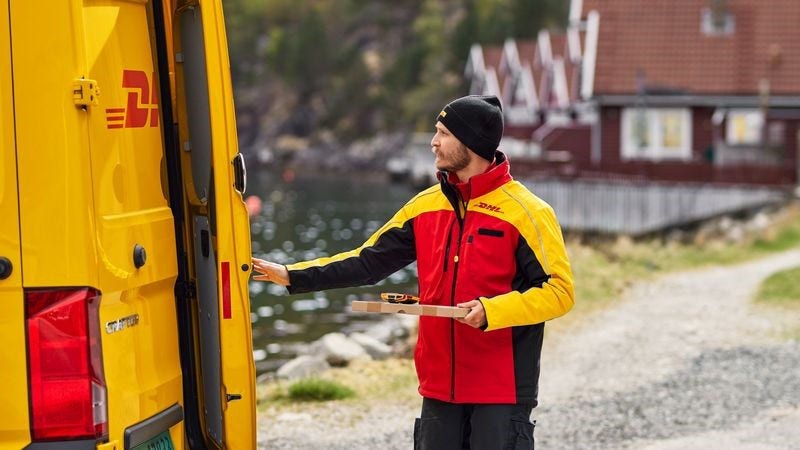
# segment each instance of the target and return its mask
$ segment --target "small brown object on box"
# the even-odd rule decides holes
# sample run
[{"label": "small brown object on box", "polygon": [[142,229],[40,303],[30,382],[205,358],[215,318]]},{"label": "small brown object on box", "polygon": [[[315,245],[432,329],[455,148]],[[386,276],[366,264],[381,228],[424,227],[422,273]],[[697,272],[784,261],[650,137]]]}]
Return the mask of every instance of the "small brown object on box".
[{"label": "small brown object on box", "polygon": [[462,318],[466,316],[470,310],[465,308],[446,306],[411,304],[388,303],[377,301],[353,301],[351,305],[352,311],[376,313],[396,313],[427,316],[454,318]]}]

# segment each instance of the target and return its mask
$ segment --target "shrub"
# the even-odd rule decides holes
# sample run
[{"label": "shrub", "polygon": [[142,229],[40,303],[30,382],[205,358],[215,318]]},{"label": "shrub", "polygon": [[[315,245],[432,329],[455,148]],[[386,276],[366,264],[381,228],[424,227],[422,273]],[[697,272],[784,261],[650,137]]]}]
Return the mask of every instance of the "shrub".
[{"label": "shrub", "polygon": [[293,383],[288,389],[288,395],[291,400],[300,401],[323,401],[343,399],[352,397],[356,394],[352,389],[334,381],[317,378],[306,378]]}]

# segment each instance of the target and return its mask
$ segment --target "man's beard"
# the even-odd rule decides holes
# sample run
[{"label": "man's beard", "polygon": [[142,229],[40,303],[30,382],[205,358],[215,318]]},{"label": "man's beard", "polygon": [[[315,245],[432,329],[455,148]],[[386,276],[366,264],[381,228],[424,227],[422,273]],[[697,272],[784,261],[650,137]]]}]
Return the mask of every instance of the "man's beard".
[{"label": "man's beard", "polygon": [[453,174],[467,167],[470,161],[469,149],[461,143],[456,151],[449,155],[449,158],[445,159],[440,158],[440,162],[436,165],[437,170],[443,170]]}]

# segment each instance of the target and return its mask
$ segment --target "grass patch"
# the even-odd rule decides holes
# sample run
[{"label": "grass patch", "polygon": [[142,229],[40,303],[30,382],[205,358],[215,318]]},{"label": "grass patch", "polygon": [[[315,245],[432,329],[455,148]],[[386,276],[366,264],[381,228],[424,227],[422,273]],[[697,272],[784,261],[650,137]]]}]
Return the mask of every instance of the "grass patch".
[{"label": "grass patch", "polygon": [[756,297],[756,301],[773,304],[786,305],[800,305],[800,266],[775,273],[763,281]]},{"label": "grass patch", "polygon": [[[394,403],[414,403],[419,401],[417,390],[418,383],[412,359],[391,358],[383,361],[353,361],[348,367],[330,369],[317,377],[306,379],[290,384],[277,380],[259,383],[257,387],[258,409],[263,412],[266,408],[273,407],[284,408],[306,404],[310,401],[323,401],[312,398],[293,398],[290,391],[295,384],[304,383],[308,380],[316,380],[326,384],[331,384],[351,390],[352,394],[345,397],[323,399],[333,405],[339,402],[371,404],[375,398]],[[300,389],[308,391],[317,389],[304,387]]]},{"label": "grass patch", "polygon": [[800,224],[796,222],[783,229],[782,229],[774,236],[765,238],[761,238],[755,241],[753,248],[758,251],[764,251],[766,252],[783,250],[792,247],[800,245]]},{"label": "grass patch", "polygon": [[293,383],[288,387],[287,394],[288,399],[294,401],[320,401],[339,400],[354,397],[355,393],[352,389],[336,381],[314,377],[299,380]]}]

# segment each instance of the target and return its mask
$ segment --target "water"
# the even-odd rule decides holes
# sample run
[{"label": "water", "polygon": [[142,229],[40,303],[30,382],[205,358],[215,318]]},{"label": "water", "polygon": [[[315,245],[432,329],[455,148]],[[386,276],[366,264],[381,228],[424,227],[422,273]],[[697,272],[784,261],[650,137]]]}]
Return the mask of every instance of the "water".
[{"label": "water", "polygon": [[[262,211],[250,219],[253,256],[283,264],[322,257],[357,248],[417,192],[405,185],[364,179],[358,175],[342,176],[298,176],[289,183],[271,172],[249,173],[247,196],[255,195],[262,199]],[[296,355],[305,345],[329,332],[359,330],[382,317],[374,314],[353,314],[349,308],[351,300],[375,300],[380,292],[417,292],[416,267],[414,263],[372,287],[345,288],[313,293],[290,295],[284,287],[270,283],[251,281],[250,286],[254,355],[259,373],[273,370]]]}]

